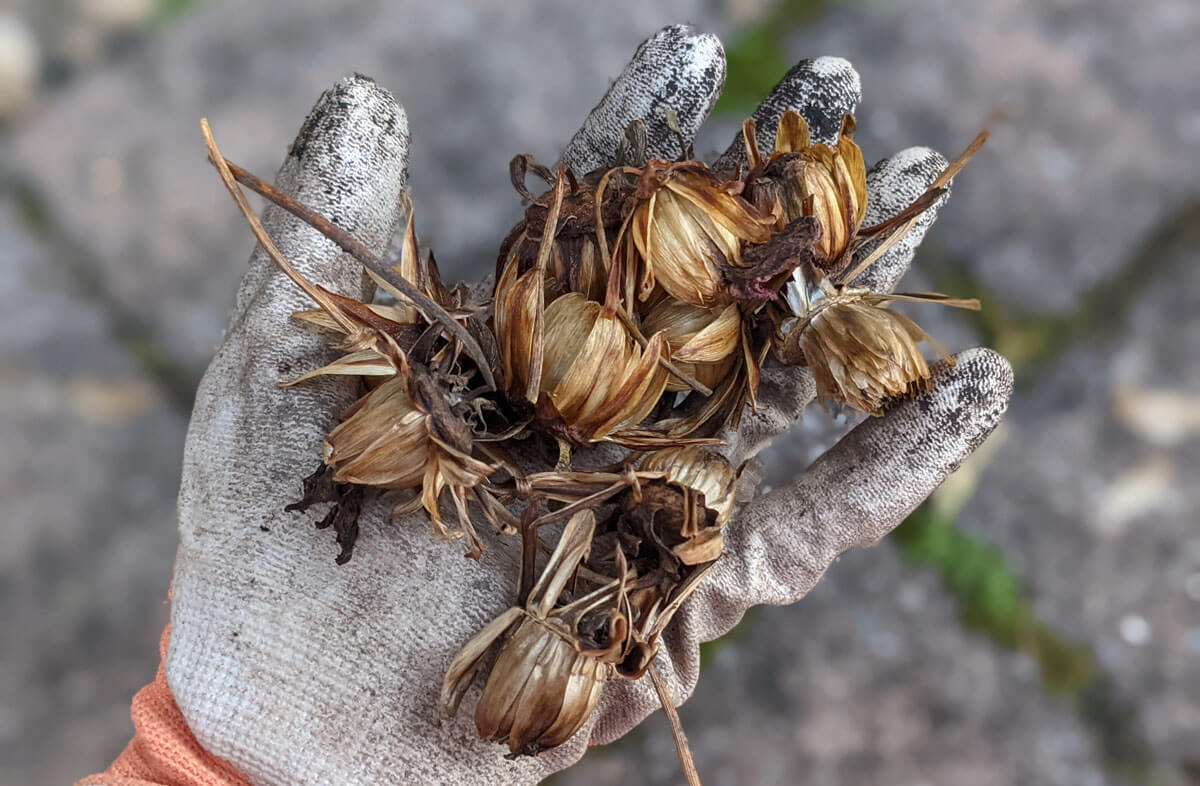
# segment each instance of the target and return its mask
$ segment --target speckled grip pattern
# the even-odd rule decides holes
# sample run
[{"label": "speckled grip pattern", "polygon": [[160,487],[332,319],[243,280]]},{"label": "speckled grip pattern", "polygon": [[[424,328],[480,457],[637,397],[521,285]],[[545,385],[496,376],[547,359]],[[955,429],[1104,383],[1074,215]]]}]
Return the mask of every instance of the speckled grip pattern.
[{"label": "speckled grip pattern", "polygon": [[621,75],[617,78],[568,144],[560,160],[581,174],[611,163],[614,153],[630,122],[638,118],[645,123],[648,155],[673,161],[681,154],[679,136],[668,126],[666,110],[674,110],[684,139],[691,141],[720,95],[727,74],[723,46],[714,35],[700,33],[687,24],[665,28],[642,43]]},{"label": "speckled grip pattern", "polygon": [[[755,138],[763,154],[774,151],[775,136],[780,118],[789,110],[796,110],[805,118],[814,141],[830,144],[835,142],[845,114],[852,114],[862,97],[861,81],[857,72],[849,62],[842,58],[826,56],[799,62],[787,72],[753,113],[756,124]],[[733,176],[738,166],[746,162],[744,139],[739,129],[727,150],[713,164],[714,170],[725,176]]]}]

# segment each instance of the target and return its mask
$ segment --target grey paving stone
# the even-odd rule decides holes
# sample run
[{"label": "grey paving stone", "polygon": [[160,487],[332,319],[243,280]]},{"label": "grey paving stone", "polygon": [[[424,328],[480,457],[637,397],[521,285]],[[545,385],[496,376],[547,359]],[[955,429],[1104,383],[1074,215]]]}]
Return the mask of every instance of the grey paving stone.
[{"label": "grey paving stone", "polygon": [[[1097,765],[1093,743],[1076,722],[1068,703],[1045,696],[1034,664],[1024,656],[997,651],[988,642],[965,632],[956,621],[956,609],[933,575],[904,569],[893,549],[886,545],[845,555],[812,594],[793,607],[765,608],[717,649],[681,715],[704,784],[773,786],[855,784],[884,786],[1050,784],[1100,785],[1112,782]],[[628,740],[590,751],[580,765],[554,779],[554,786],[642,783],[659,786],[684,782],[666,721],[659,712]]]},{"label": "grey paving stone", "polygon": [[1149,743],[1165,760],[1197,762],[1196,740],[1200,738],[1200,494],[1194,471],[1200,463],[1200,327],[1194,317],[1200,305],[1200,242],[1194,230],[1188,245],[1174,250],[1165,273],[1140,295],[1113,339],[1088,341],[1062,355],[1039,388],[1017,401],[1008,420],[1010,436],[982,477],[978,493],[962,520],[972,531],[1004,548],[1036,592],[1039,613],[1055,627],[1091,644],[1124,693],[1140,709]]},{"label": "grey paving stone", "polygon": [[64,275],[52,251],[24,232],[8,199],[0,203],[0,313],[5,314],[0,340],[0,499],[4,500],[4,548],[0,550],[0,680],[0,783],[67,783],[110,762],[132,733],[128,702],[134,691],[153,677],[157,662],[156,642],[167,617],[165,601],[176,537],[174,509],[185,421],[142,376],[127,352],[110,337],[105,316]]}]

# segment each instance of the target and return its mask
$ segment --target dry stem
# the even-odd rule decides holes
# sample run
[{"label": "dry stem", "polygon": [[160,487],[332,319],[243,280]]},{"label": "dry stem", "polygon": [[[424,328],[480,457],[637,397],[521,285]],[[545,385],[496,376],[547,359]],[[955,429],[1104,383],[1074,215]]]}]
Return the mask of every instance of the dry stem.
[{"label": "dry stem", "polygon": [[669,720],[674,741],[687,782],[691,786],[701,786],[701,782],[678,714],[667,686],[665,682],[652,663],[647,669],[656,690],[665,714]]},{"label": "dry stem", "polygon": [[[367,268],[400,291],[432,319],[439,323],[461,343],[478,367],[489,389],[495,389],[495,381],[485,354],[474,338],[442,307],[386,265],[348,233],[306,205],[276,189],[272,186],[224,157],[217,148],[206,119],[201,124],[208,147],[209,160],[221,173],[225,181],[227,171],[231,178],[301,219],[339,246]],[[233,196],[240,208],[246,202],[239,192]],[[296,279],[288,269],[291,265],[280,265],[291,278]],[[268,248],[268,252],[279,265],[279,260]],[[262,229],[257,219],[250,224]],[[250,210],[247,202],[243,214]],[[312,296],[312,292],[305,286],[305,291]]]}]

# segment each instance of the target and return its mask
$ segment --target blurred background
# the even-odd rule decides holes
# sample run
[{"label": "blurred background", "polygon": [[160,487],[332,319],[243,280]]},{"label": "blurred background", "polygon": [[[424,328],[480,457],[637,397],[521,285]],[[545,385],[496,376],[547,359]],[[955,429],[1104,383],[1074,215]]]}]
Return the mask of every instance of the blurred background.
[{"label": "blurred background", "polygon": [[[473,277],[492,265],[496,244],[521,211],[505,166],[516,151],[551,161],[641,39],[666,24],[687,20],[722,36],[731,65],[725,94],[696,150],[719,151],[760,97],[796,58],[830,54],[851,58],[864,79],[858,138],[869,162],[913,144],[956,154],[997,107],[1008,117],[959,182],[904,286],[982,298],[980,314],[923,309],[918,319],[952,351],[985,343],[1007,354],[1017,371],[1018,387],[1007,418],[980,453],[878,547],[847,554],[808,598],[793,607],[756,610],[728,637],[707,646],[700,687],[681,713],[706,784],[1200,784],[1200,299],[1200,5],[1193,0],[903,0],[674,0],[563,4],[551,0],[237,3],[230,0],[10,0],[0,3],[0,319],[0,784],[61,784],[106,766],[130,737],[129,696],[153,676],[175,543],[174,512],[183,441],[194,387],[223,330],[252,241],[205,162],[197,121],[207,114],[234,160],[270,175],[319,92],[354,70],[374,76],[406,105],[413,136],[411,182],[421,236],[451,276]],[[660,713],[620,743],[592,751],[556,785],[683,782],[666,725]],[[830,433],[819,417],[773,448],[772,484],[799,472]]]}]

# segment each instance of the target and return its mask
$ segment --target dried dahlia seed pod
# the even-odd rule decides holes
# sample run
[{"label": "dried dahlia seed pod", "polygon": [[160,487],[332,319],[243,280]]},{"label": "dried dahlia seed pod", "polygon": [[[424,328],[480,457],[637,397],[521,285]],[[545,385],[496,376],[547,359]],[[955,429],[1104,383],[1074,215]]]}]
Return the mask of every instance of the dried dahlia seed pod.
[{"label": "dried dahlia seed pod", "polygon": [[[532,755],[566,741],[582,727],[597,703],[604,683],[611,677],[630,644],[630,627],[624,615],[620,581],[568,603],[561,596],[591,545],[595,529],[595,517],[589,509],[575,514],[568,522],[555,549],[523,607],[512,607],[474,636],[452,660],[443,681],[439,705],[440,718],[452,718],[472,681],[487,666],[488,656],[498,650],[475,712],[476,727],[482,739],[507,744],[512,753]],[[527,541],[526,548],[536,549],[536,539]],[[583,624],[586,619],[602,624]]]},{"label": "dried dahlia seed pod", "polygon": [[726,458],[717,453],[699,446],[685,446],[656,451],[647,455],[642,461],[640,469],[645,472],[663,472],[669,480],[688,487],[703,494],[705,506],[716,512],[718,525],[723,526],[731,517],[734,507],[738,473]]},{"label": "dried dahlia seed pod", "polygon": [[804,323],[794,329],[795,337],[785,343],[785,360],[789,349],[812,370],[819,394],[825,400],[845,402],[858,411],[874,416],[881,415],[886,404],[897,398],[926,390],[932,385],[931,372],[917,344],[930,337],[910,318],[884,307],[889,296],[873,294],[863,288],[845,288],[818,301]]},{"label": "dried dahlia seed pod", "polygon": [[627,225],[642,263],[639,299],[646,300],[660,287],[677,300],[697,306],[710,307],[727,305],[736,299],[727,287],[728,269],[742,267],[742,243],[764,243],[770,239],[777,215],[762,212],[734,193],[741,184],[725,183],[701,163],[692,161],[674,163],[652,160],[643,171],[637,195],[640,200]]},{"label": "dried dahlia seed pod", "polygon": [[776,230],[804,215],[816,218],[823,230],[815,247],[824,258],[823,268],[830,272],[844,266],[843,257],[861,225],[866,209],[866,171],[862,152],[852,138],[855,128],[852,116],[846,115],[835,146],[812,142],[806,120],[796,112],[788,110],[780,120],[777,130],[774,152],[764,160],[756,147],[752,120],[744,128],[748,157],[747,197],[763,210],[776,203],[782,208]]},{"label": "dried dahlia seed pod", "polygon": [[603,175],[602,171],[590,173],[579,181],[569,169],[562,172],[568,182],[558,207],[558,216],[551,226],[551,214],[555,210],[556,188],[551,188],[535,198],[525,185],[525,173],[530,169],[552,185],[556,185],[556,175],[527,156],[516,156],[509,166],[514,187],[529,204],[522,219],[510,232],[502,244],[497,263],[497,277],[514,260],[522,274],[537,264],[543,238],[547,232],[551,232],[552,242],[545,268],[548,301],[568,291],[578,292],[593,300],[603,299],[607,274],[597,237],[598,221],[603,224],[607,237],[615,237],[622,221],[621,206],[628,194],[622,179],[610,181],[605,191],[605,202],[599,214],[596,208],[596,181]]},{"label": "dried dahlia seed pod", "polygon": [[[643,331],[650,336],[661,331],[669,349],[672,362],[683,371],[709,388],[714,388],[728,375],[739,355],[742,330],[740,311],[736,303],[722,308],[706,308],[678,302],[666,298],[647,308],[642,323]],[[690,389],[687,384],[672,374],[667,380],[666,391],[677,392]]]},{"label": "dried dahlia seed pod", "polygon": [[579,293],[569,293],[551,303],[545,312],[544,359],[540,375],[539,415],[550,421],[562,421],[565,437],[582,444],[606,439],[622,429],[634,426],[646,418],[666,388],[667,373],[658,362],[665,349],[663,336],[655,334],[642,349],[612,308],[587,300]]},{"label": "dried dahlia seed pod", "polygon": [[696,566],[715,561],[723,553],[723,528],[733,512],[738,474],[723,456],[696,446],[661,449],[646,456],[639,467],[639,475],[645,477],[636,493],[625,493],[620,500],[622,527],[638,534],[669,554],[683,566]]},{"label": "dried dahlia seed pod", "polygon": [[356,401],[344,414],[345,419],[330,432],[323,442],[323,457],[326,464],[334,470],[334,481],[338,483],[353,483],[387,489],[413,488],[421,484],[430,449],[427,415],[417,408],[408,394],[407,380],[397,374]]},{"label": "dried dahlia seed pod", "polygon": [[[422,492],[394,509],[395,516],[406,515],[425,507],[438,537],[449,539],[466,537],[469,557],[479,558],[483,548],[467,509],[468,494],[496,468],[472,456],[469,433],[465,425],[452,414],[440,390],[425,371],[412,367],[403,370],[360,398],[345,412],[344,419],[328,434],[323,445],[323,462],[333,470],[333,481],[387,490],[420,488]],[[458,529],[449,529],[442,517],[439,504],[443,491],[448,492],[457,514]]]},{"label": "dried dahlia seed pod", "polygon": [[581,652],[566,626],[553,620],[542,620],[524,613],[500,651],[476,708],[475,721],[480,738],[509,745],[512,752],[533,753],[562,744],[573,735],[592,712],[613,669],[611,665]]}]

